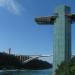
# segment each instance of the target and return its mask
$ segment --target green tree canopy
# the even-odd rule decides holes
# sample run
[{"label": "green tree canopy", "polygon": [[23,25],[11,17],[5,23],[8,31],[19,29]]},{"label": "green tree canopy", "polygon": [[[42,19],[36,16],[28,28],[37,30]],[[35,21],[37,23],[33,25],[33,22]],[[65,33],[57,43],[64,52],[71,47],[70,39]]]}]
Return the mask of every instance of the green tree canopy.
[{"label": "green tree canopy", "polygon": [[58,69],[56,71],[55,75],[75,75],[75,56],[73,57],[72,58],[69,63],[65,62],[66,61],[62,62],[59,66],[58,64]]}]

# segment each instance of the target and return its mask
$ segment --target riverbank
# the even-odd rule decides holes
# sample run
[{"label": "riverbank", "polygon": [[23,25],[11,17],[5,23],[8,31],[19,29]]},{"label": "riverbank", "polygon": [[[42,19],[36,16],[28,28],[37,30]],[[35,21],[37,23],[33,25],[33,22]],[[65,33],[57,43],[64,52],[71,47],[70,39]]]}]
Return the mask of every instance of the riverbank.
[{"label": "riverbank", "polygon": [[5,70],[6,69],[10,70],[15,69],[27,69],[36,70],[47,69],[52,68],[52,64],[48,63],[48,62],[36,59],[33,60],[27,63],[24,63],[19,59],[15,56],[14,55],[10,55],[5,53],[0,53],[0,70]]}]

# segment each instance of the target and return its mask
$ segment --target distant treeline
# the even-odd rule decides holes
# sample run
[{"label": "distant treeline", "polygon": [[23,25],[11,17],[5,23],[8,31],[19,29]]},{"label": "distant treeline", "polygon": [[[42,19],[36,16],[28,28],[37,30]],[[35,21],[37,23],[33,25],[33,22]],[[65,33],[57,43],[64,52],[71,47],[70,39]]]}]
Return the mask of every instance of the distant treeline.
[{"label": "distant treeline", "polygon": [[0,69],[35,69],[33,70],[41,69],[45,69],[52,68],[52,64],[48,63],[48,62],[36,59],[33,60],[27,63],[20,62],[22,61],[20,60],[16,57],[17,56],[7,54],[5,53],[0,53]]}]

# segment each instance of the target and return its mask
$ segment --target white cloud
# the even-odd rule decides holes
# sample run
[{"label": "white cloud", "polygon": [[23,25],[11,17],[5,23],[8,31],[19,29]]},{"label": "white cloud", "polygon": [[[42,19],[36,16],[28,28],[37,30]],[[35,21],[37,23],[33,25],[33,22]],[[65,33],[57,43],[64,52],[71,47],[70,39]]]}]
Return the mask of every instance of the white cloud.
[{"label": "white cloud", "polygon": [[0,7],[6,8],[7,9],[11,12],[15,14],[21,14],[21,12],[25,9],[16,1],[18,0],[0,0]]}]

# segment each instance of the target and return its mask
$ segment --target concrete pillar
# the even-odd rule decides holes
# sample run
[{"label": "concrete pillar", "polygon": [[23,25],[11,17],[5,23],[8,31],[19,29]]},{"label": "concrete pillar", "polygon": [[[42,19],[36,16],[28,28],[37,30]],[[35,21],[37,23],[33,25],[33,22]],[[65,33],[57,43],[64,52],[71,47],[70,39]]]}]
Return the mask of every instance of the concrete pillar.
[{"label": "concrete pillar", "polygon": [[54,74],[53,75],[55,74],[55,70],[57,69],[58,65],[60,65],[62,61],[64,61],[68,62],[71,58],[71,27],[70,18],[67,18],[69,17],[65,15],[70,14],[70,7],[66,6],[60,6],[60,7],[56,9],[55,13],[57,13],[57,17],[54,23],[54,40],[53,45],[54,43],[53,48],[53,72]]}]

